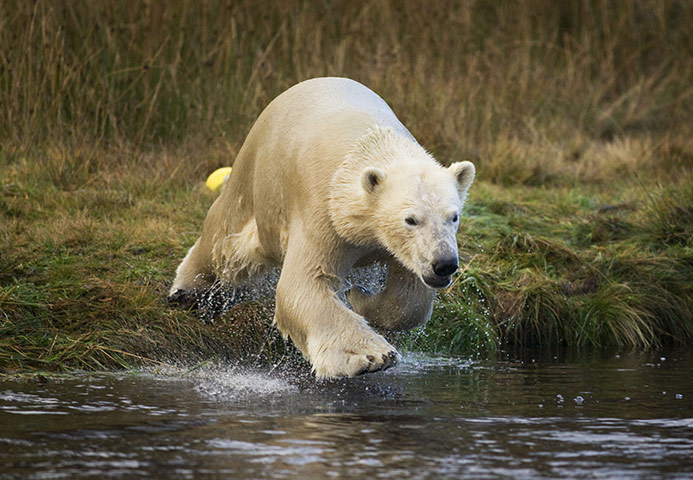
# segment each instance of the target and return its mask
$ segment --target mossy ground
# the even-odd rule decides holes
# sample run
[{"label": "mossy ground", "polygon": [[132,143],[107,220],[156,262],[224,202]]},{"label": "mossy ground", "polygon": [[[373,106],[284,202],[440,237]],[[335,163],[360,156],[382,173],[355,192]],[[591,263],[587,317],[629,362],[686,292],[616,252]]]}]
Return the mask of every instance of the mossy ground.
[{"label": "mossy ground", "polygon": [[300,80],[321,75],[343,75],[362,81],[384,97],[420,142],[445,163],[462,159],[474,160],[478,169],[459,236],[463,269],[453,285],[441,293],[426,331],[399,336],[404,347],[451,353],[493,351],[499,344],[653,348],[668,343],[690,344],[693,335],[693,145],[690,133],[693,7],[688,1],[600,2],[350,2],[180,2],[4,2],[0,10],[0,92],[0,370],[50,370],[115,368],[156,362],[194,364],[211,358],[273,360],[296,353],[269,326],[273,306],[268,298],[235,307],[211,323],[201,322],[194,313],[169,307],[164,299],[176,266],[195,239],[214,195],[202,186],[207,173],[232,162],[256,116],[275,95]]}]

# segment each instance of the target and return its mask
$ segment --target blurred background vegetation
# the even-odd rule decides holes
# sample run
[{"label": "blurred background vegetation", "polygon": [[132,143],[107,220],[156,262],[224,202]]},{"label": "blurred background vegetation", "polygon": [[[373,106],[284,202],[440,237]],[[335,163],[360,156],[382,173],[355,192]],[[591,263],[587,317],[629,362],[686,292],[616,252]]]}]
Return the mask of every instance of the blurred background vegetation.
[{"label": "blurred background vegetation", "polygon": [[203,325],[190,313],[169,309],[162,300],[179,259],[194,241],[213,196],[200,185],[213,168],[231,164],[255,118],[275,95],[303,79],[331,75],[355,78],[381,95],[424,147],[444,163],[465,159],[476,162],[479,180],[470,193],[467,221],[459,232],[465,271],[440,299],[428,329],[402,339],[407,347],[449,353],[492,350],[500,344],[647,347],[690,342],[693,337],[693,136],[691,130],[693,83],[693,3],[686,0],[484,1],[147,1],[5,1],[0,4],[0,368],[101,368],[172,357],[197,359],[242,349],[269,351],[271,304],[260,302],[236,309],[212,325]]}]

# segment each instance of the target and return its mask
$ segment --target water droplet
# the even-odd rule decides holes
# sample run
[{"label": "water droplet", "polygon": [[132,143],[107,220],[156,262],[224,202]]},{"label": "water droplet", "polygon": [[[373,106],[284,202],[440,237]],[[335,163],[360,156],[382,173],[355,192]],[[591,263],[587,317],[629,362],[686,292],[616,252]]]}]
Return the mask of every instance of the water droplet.
[{"label": "water droplet", "polygon": [[541,404],[538,404],[538,408],[541,408],[539,409],[543,408],[543,404],[539,403]]},{"label": "water droplet", "polygon": [[675,396],[676,399],[682,399],[683,397],[683,395],[679,393],[678,392]]},{"label": "water droplet", "polygon": [[576,404],[576,405],[580,406],[583,405],[584,401],[584,399],[583,397],[578,395],[574,400]]},{"label": "water droplet", "polygon": [[626,401],[630,401],[632,399],[628,396],[626,396],[625,399]]},{"label": "water droplet", "polygon": [[556,399],[559,404],[564,402],[564,398],[561,394],[557,394]]},{"label": "water droplet", "polygon": [[660,357],[660,361],[662,361],[662,362],[666,360],[666,357]]}]

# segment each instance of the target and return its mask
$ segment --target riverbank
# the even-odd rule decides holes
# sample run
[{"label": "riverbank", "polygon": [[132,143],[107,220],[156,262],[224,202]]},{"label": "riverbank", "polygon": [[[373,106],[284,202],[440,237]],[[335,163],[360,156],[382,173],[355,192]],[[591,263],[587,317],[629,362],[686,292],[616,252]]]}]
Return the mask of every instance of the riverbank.
[{"label": "riverbank", "polygon": [[404,348],[460,354],[493,352],[500,344],[518,345],[651,348],[670,343],[689,345],[693,338],[693,147],[689,126],[693,97],[690,89],[693,6],[688,1],[483,3],[313,2],[178,2],[163,3],[107,2],[101,4],[9,1],[0,5],[0,43],[11,46],[0,57],[0,370],[110,369],[159,362],[193,365],[211,358],[272,360],[294,353],[271,328],[272,300],[262,299],[235,307],[212,323],[204,323],[193,313],[171,308],[164,300],[176,266],[197,236],[213,196],[202,183],[211,170],[231,164],[256,116],[274,96],[300,80],[321,75],[349,76],[369,86],[386,100],[419,141],[443,163],[466,159],[475,162],[478,172],[459,234],[463,270],[451,288],[442,291],[427,329],[397,339]]},{"label": "riverbank", "polygon": [[[197,236],[207,209],[215,196],[202,185],[207,168],[184,152],[162,151],[147,153],[125,149],[62,149],[4,152],[1,201],[3,226],[0,238],[0,364],[3,369],[102,369],[157,362],[193,364],[212,357],[274,359],[288,350],[270,324],[273,309],[269,298],[237,306],[211,323],[204,323],[196,314],[171,307],[164,301],[176,266]],[[459,236],[463,267],[452,286],[440,292],[433,318],[425,330],[398,339],[406,348],[460,354],[492,351],[504,341],[518,345],[656,347],[668,343],[689,344],[693,336],[693,242],[693,188],[690,181],[655,181],[649,176],[609,181],[570,184],[565,178],[551,186],[503,185],[482,179],[473,186]]]}]

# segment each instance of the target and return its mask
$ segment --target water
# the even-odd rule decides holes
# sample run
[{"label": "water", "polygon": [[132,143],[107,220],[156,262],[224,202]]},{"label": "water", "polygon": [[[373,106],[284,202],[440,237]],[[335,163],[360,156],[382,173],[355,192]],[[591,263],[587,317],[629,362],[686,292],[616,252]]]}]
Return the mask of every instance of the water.
[{"label": "water", "polygon": [[274,370],[225,366],[183,370],[73,375],[44,381],[0,378],[0,479],[157,478],[177,479],[232,478],[515,478],[603,478],[674,479],[693,478],[693,355],[686,352],[584,355],[578,356],[509,355],[506,360],[481,362],[408,354],[395,369],[348,380],[316,382],[301,365]]}]

